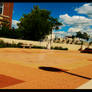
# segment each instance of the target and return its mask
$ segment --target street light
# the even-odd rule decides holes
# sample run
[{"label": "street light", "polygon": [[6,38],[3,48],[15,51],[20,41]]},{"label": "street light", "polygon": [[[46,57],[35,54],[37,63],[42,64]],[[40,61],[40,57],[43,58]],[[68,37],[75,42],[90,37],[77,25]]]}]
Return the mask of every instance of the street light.
[{"label": "street light", "polygon": [[52,36],[53,34],[52,33],[55,28],[56,27],[53,27],[51,32],[51,36],[47,46],[47,49],[51,49],[51,45],[53,42]]}]

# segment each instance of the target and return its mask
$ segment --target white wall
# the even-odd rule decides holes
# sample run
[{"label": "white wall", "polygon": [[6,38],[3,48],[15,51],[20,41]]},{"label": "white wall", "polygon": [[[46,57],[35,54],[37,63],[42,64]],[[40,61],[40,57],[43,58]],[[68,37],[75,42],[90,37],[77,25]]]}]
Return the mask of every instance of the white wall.
[{"label": "white wall", "polygon": [[[28,44],[32,44],[38,46],[46,46],[48,42],[44,42],[34,41],[22,40],[14,39],[4,38],[0,38],[0,40],[3,40],[4,42],[13,43],[11,42],[17,43],[22,42],[20,43]],[[80,47],[80,45],[67,44],[57,43],[53,43],[52,45],[53,47],[57,46],[61,46],[65,48],[67,48],[72,51],[73,50],[78,50]],[[84,49],[86,46],[83,46]]]}]

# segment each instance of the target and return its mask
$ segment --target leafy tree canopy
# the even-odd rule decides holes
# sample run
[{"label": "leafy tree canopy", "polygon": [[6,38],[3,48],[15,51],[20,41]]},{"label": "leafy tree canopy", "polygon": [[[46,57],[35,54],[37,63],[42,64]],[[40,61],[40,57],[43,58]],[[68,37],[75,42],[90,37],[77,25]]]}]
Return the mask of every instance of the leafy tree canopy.
[{"label": "leafy tree canopy", "polygon": [[51,12],[45,9],[40,9],[39,6],[34,6],[34,7],[29,14],[24,14],[22,18],[21,16],[20,23],[18,23],[19,29],[22,31],[23,35],[22,39],[32,40],[36,40],[36,41],[44,39],[46,35],[49,35],[52,31],[53,28],[57,29],[56,30],[60,29],[57,27],[63,24],[57,21],[59,20],[56,18],[54,18],[50,16]]},{"label": "leafy tree canopy", "polygon": [[84,39],[88,41],[90,36],[85,32],[81,33],[80,31],[78,32],[76,32],[76,37]]}]

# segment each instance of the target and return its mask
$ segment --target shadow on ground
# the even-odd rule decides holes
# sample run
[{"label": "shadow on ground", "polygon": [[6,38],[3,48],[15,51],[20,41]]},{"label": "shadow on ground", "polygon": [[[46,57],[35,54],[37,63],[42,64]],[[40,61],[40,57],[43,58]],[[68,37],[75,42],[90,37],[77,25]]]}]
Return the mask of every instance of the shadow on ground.
[{"label": "shadow on ground", "polygon": [[48,67],[42,66],[38,68],[40,69],[53,72],[62,72],[67,71],[62,69],[52,67]]},{"label": "shadow on ground", "polygon": [[67,70],[60,69],[52,67],[41,66],[40,68],[39,66],[39,69],[47,71],[56,72],[63,72],[70,75],[83,78],[86,79],[91,80],[92,78],[87,77],[73,73],[69,72],[67,72]]}]

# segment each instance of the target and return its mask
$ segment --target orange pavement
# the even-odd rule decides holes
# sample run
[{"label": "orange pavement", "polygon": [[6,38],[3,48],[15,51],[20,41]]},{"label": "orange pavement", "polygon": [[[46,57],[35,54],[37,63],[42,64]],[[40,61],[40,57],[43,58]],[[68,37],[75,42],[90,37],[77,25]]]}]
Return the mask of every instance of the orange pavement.
[{"label": "orange pavement", "polygon": [[[87,79],[72,75],[67,73],[61,72],[57,72],[47,71],[39,69],[40,66],[55,67],[55,68],[64,69],[68,71],[66,72],[74,73],[83,76],[92,78],[92,73],[91,75],[92,67],[92,61],[88,61],[91,60],[92,60],[92,54],[84,54],[77,51],[67,51],[49,50],[33,49],[13,48],[0,48],[0,75],[1,75],[5,76],[0,78],[0,81],[1,79],[2,83],[1,85],[0,83],[0,88],[3,89],[75,89],[84,84],[85,82],[86,84],[89,80]],[[3,84],[9,82],[11,84],[2,86],[2,84]],[[6,81],[4,80],[5,78],[6,80]],[[13,82],[10,81],[12,80]],[[15,81],[15,85],[14,83]],[[16,82],[17,81],[19,82]]]}]

